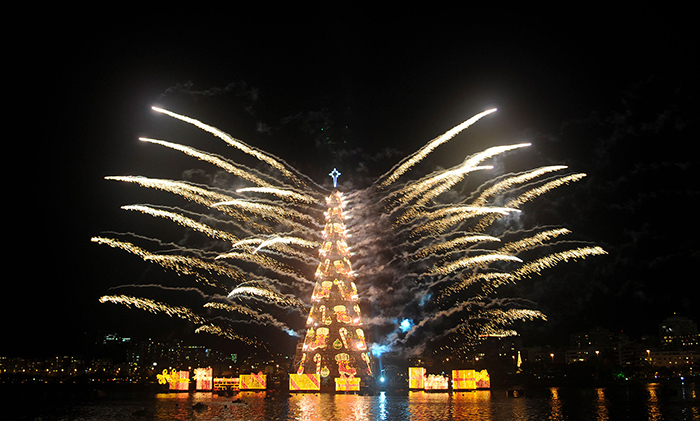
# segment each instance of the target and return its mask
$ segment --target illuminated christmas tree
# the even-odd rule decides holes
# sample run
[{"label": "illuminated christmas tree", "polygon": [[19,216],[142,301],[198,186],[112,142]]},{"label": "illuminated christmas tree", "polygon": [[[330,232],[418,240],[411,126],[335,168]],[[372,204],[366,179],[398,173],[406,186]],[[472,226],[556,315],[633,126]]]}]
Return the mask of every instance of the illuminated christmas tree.
[{"label": "illuminated christmas tree", "polygon": [[[358,390],[361,384],[372,378],[372,363],[363,328],[355,277],[350,261],[343,212],[342,194],[336,190],[326,198],[328,209],[325,215],[325,226],[323,232],[323,241],[319,253],[320,263],[315,275],[316,282],[311,300],[312,304],[306,324],[306,335],[297,347],[293,374],[305,375],[304,380],[297,376],[291,377],[308,382],[308,387],[291,383],[289,388],[299,390]],[[339,173],[335,170],[331,175],[335,180]]]}]

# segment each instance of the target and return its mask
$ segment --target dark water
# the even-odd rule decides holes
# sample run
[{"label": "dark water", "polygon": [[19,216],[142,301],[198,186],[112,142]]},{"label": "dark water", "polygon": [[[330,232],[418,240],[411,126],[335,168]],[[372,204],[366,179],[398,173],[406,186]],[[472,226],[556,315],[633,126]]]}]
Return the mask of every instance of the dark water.
[{"label": "dark water", "polygon": [[[207,393],[158,393],[134,386],[127,388],[95,388],[69,391],[63,390],[19,387],[3,393],[2,419],[41,420],[241,420],[261,421],[284,420],[432,420],[694,420],[700,420],[700,398],[694,385],[673,385],[649,384],[645,385],[623,385],[601,388],[531,388],[521,397],[510,397],[506,390],[479,391],[459,393],[433,393],[415,392],[401,396],[382,394],[375,396],[317,394],[293,394],[281,397],[263,392],[245,392],[233,397],[221,397]],[[241,403],[233,402],[237,397]]]}]

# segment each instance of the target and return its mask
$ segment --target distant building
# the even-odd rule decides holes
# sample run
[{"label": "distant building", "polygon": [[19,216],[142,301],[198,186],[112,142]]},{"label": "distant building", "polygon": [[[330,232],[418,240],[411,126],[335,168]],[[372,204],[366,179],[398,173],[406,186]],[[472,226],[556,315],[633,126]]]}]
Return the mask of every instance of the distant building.
[{"label": "distant building", "polygon": [[666,350],[662,351],[650,351],[649,353],[651,365],[655,367],[680,368],[697,366],[700,361],[700,352],[693,350]]},{"label": "distant building", "polygon": [[697,324],[693,321],[685,317],[678,316],[674,315],[666,318],[659,326],[659,337],[662,349],[669,350],[694,349],[700,345],[700,335],[698,332]]},{"label": "distant building", "polygon": [[577,333],[570,335],[570,347],[576,349],[581,349],[596,348],[600,349],[608,347],[613,347],[623,343],[629,342],[629,338],[625,334],[621,333],[617,334],[603,328],[598,327],[592,329],[587,332]]},{"label": "distant building", "polygon": [[569,349],[565,351],[565,359],[567,364],[571,364],[571,363],[587,361],[595,357],[599,357],[600,351],[599,349],[595,349],[595,347],[590,347],[586,348]]},{"label": "distant building", "polygon": [[586,361],[595,359],[599,359],[603,356],[609,360],[614,360],[621,365],[623,364],[624,350],[630,343],[628,336],[623,333],[615,333],[603,328],[598,327],[585,332],[577,333],[570,335],[570,343],[569,347],[565,352],[565,359],[567,364]]}]

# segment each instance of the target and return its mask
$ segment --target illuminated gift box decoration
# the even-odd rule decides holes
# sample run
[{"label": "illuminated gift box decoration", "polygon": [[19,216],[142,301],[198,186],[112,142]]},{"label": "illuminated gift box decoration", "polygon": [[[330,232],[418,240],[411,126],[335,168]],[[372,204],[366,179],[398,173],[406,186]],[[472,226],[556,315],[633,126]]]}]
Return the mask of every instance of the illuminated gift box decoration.
[{"label": "illuminated gift box decoration", "polygon": [[289,391],[316,391],[320,390],[320,376],[317,374],[289,374]]},{"label": "illuminated gift box decoration", "polygon": [[473,390],[477,388],[476,383],[476,375],[475,370],[452,370],[453,390]]},{"label": "illuminated gift box decoration", "polygon": [[157,379],[159,384],[168,384],[170,390],[181,390],[185,391],[189,390],[189,371],[177,371],[173,369],[170,373],[167,369],[164,369],[162,373],[157,375]]},{"label": "illuminated gift box decoration", "polygon": [[229,390],[234,391],[239,390],[240,386],[238,377],[224,377],[220,378],[213,378],[213,387],[215,391],[227,391]]},{"label": "illuminated gift box decoration", "polygon": [[335,380],[336,391],[360,391],[360,378],[356,377],[336,377]]},{"label": "illuminated gift box decoration", "polygon": [[211,390],[213,385],[212,382],[213,376],[213,372],[212,368],[198,368],[194,370],[194,378],[196,382],[196,390]]},{"label": "illuminated gift box decoration", "polygon": [[422,367],[409,367],[409,389],[421,389],[421,390],[425,388],[425,377],[426,369]]},{"label": "illuminated gift box decoration", "polygon": [[483,389],[490,388],[490,375],[489,375],[487,370],[485,369],[475,373],[476,375],[476,387],[480,389]]},{"label": "illuminated gift box decoration", "polygon": [[254,372],[249,375],[240,375],[240,390],[255,390],[266,389],[266,375],[261,372],[255,374]]},{"label": "illuminated gift box decoration", "polygon": [[427,376],[425,383],[425,390],[434,390],[432,391],[441,390],[449,390],[449,380],[447,376],[431,374]]}]

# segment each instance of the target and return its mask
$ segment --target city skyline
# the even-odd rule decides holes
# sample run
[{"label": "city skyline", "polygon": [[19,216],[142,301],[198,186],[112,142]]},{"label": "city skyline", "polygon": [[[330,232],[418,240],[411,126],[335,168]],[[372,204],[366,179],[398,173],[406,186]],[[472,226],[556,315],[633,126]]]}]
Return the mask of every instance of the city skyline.
[{"label": "city skyline", "polygon": [[[391,353],[374,361],[372,367],[382,373],[374,379],[364,379],[369,383],[406,390],[408,367],[422,367],[434,372],[462,369],[490,370],[496,385],[509,384],[515,377],[527,383],[563,384],[572,382],[570,375],[579,376],[579,380],[603,383],[666,379],[680,376],[693,377],[700,361],[700,338],[696,322],[674,315],[668,317],[658,326],[660,335],[654,338],[646,337],[632,341],[623,334],[598,328],[570,335],[567,346],[551,346],[547,344],[526,344],[521,337],[491,338],[465,355],[429,355],[407,358]],[[279,386],[287,383],[287,376],[293,373],[298,364],[292,356],[281,354],[229,354],[223,351],[199,345],[189,345],[181,340],[161,342],[150,339],[134,339],[104,332],[97,338],[89,355],[58,355],[28,358],[0,356],[0,375],[3,383],[114,382],[154,383],[155,375],[164,370],[185,370],[191,373],[197,368],[211,368],[214,377],[229,377],[252,372],[265,372]],[[684,326],[671,336],[683,340],[679,343],[661,335],[662,331],[670,327]],[[581,377],[582,370],[578,366],[588,367],[589,373]]]}]

